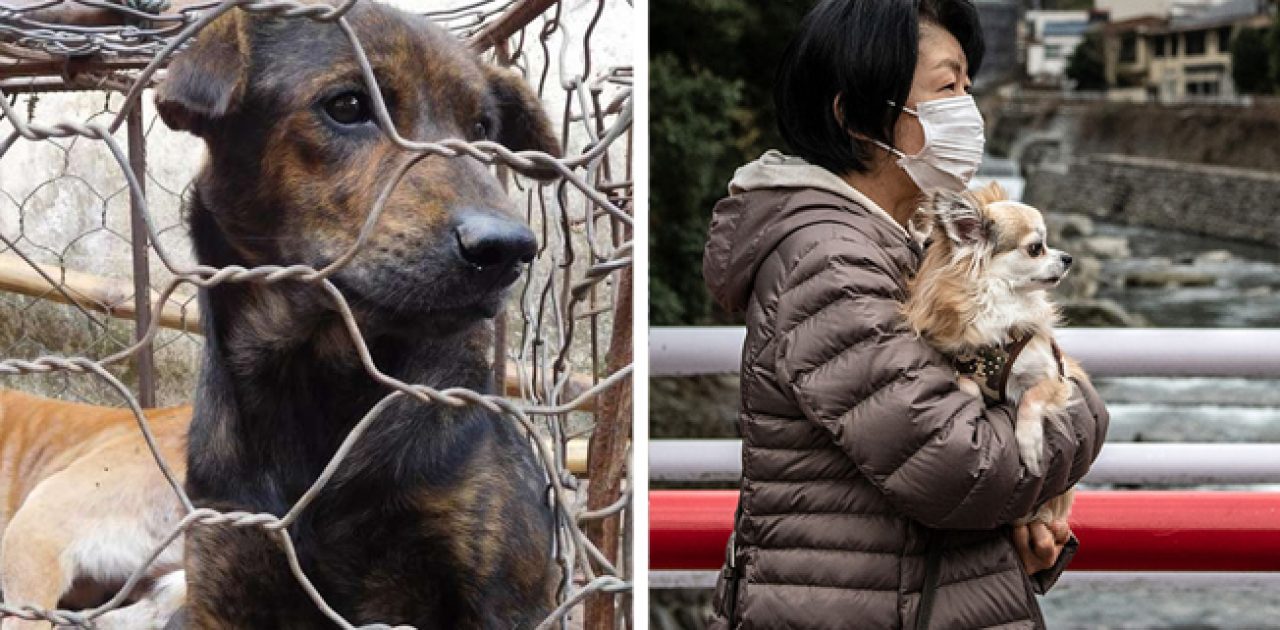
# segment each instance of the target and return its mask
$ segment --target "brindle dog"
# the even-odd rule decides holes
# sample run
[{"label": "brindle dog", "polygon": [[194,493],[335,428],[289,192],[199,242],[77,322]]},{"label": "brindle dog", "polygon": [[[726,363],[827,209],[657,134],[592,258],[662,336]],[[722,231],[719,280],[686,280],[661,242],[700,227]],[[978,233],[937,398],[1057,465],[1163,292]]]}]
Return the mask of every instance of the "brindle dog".
[{"label": "brindle dog", "polygon": [[[413,624],[420,628],[528,628],[538,623],[554,604],[553,524],[544,478],[527,441],[510,419],[473,407],[426,405],[406,397],[393,404],[365,434],[316,501],[290,529],[303,570],[332,607],[353,623]],[[249,15],[236,10],[218,19],[172,64],[155,100],[165,123],[203,138],[209,155],[188,202],[190,229],[199,262],[210,265],[306,264],[319,269],[347,250],[392,174],[411,155],[397,149],[376,124],[352,48],[336,24]],[[206,344],[188,455],[187,490],[198,506],[283,515],[317,477],[351,427],[389,390],[368,376],[330,298],[313,282],[252,283],[223,283],[200,293]],[[508,289],[535,254],[535,237],[514,211],[496,176],[475,159],[432,156],[416,164],[392,194],[367,246],[332,279],[350,303],[378,368],[406,382],[490,392],[491,323]],[[449,34],[420,17],[362,2],[346,16],[362,42],[396,126],[407,139],[492,139],[514,150],[560,151],[550,123],[529,86],[509,72],[485,65]],[[186,536],[187,608],[171,625],[204,628],[319,628],[332,626],[298,585],[274,536],[257,527],[198,526]]]}]

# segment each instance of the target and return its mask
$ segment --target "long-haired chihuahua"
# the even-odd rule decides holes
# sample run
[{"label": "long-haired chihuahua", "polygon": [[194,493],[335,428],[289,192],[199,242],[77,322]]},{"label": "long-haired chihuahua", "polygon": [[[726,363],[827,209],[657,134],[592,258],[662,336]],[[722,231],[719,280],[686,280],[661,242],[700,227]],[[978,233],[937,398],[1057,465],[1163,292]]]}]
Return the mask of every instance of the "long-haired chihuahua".
[{"label": "long-haired chihuahua", "polygon": [[[1058,320],[1058,310],[1047,294],[1065,275],[1073,263],[1070,254],[1048,247],[1044,220],[1038,209],[1009,200],[999,186],[994,183],[983,189],[963,194],[935,194],[916,221],[933,238],[918,272],[911,282],[904,312],[909,325],[930,344],[953,359],[961,388],[976,396],[1017,406],[1015,433],[1022,461],[1034,475],[1042,472],[1045,422],[1063,423],[1072,388],[1069,379],[1088,379],[1079,365],[1059,350],[1052,331]],[[1021,522],[1063,520],[1070,510],[1071,491],[1047,503]]]}]

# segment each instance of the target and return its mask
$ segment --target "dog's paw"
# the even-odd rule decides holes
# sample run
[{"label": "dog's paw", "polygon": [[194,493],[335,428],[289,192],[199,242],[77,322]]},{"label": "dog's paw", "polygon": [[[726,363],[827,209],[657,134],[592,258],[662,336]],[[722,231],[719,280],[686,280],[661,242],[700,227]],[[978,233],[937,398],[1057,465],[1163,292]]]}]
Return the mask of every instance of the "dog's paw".
[{"label": "dog's paw", "polygon": [[1020,423],[1016,428],[1016,438],[1022,460],[1028,469],[1033,475],[1038,476],[1042,474],[1042,450],[1044,439],[1044,428],[1042,422],[1030,422],[1028,423]]},{"label": "dog's paw", "polygon": [[980,398],[983,396],[980,388],[976,381],[964,376],[959,376],[957,379],[957,384],[960,389],[965,392],[976,398]]}]

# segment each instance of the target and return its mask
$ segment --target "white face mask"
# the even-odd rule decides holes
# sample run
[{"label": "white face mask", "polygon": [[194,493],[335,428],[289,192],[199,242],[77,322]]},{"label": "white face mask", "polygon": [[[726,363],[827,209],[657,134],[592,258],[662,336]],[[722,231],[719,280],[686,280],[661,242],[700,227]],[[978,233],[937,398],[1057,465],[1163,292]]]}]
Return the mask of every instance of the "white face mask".
[{"label": "white face mask", "polygon": [[903,111],[917,117],[923,128],[925,139],[923,148],[919,153],[910,156],[879,141],[872,142],[899,157],[898,163],[925,194],[941,191],[963,192],[981,164],[985,142],[983,118],[972,96],[964,95],[921,102],[915,112],[903,106]]}]

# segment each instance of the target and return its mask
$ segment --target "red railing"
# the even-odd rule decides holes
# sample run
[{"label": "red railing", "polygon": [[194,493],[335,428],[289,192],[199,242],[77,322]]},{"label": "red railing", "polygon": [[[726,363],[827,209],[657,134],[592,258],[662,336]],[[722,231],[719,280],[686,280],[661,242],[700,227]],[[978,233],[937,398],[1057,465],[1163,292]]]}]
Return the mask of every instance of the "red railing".
[{"label": "red railing", "polygon": [[[1115,571],[1280,571],[1280,492],[1164,491],[1078,491],[1070,523],[1082,546],[1071,565],[1072,570]],[[654,491],[650,493],[650,563],[653,570],[709,570],[721,567],[737,501],[737,491]]]}]

